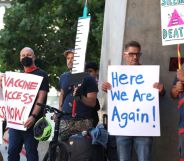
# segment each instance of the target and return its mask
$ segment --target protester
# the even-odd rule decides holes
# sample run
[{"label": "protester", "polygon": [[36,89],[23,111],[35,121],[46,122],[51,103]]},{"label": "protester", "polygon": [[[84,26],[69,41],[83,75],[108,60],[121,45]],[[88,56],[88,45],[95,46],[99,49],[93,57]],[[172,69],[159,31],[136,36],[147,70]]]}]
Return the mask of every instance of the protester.
[{"label": "protester", "polygon": [[59,104],[59,109],[66,112],[72,112],[73,110],[73,117],[72,115],[64,116],[60,124],[60,134],[61,138],[65,136],[71,135],[82,131],[86,131],[88,129],[93,126],[93,116],[92,114],[94,106],[95,108],[98,89],[95,79],[90,76],[86,76],[83,80],[81,86],[80,85],[78,86],[70,84],[72,65],[73,67],[74,51],[75,50],[68,50],[64,52],[64,56],[65,56],[68,69],[68,72],[61,74],[59,82],[60,89]]},{"label": "protester", "polygon": [[[98,84],[98,77],[99,69],[97,63],[93,62],[87,62],[85,66],[85,72],[89,73],[89,75],[90,75],[96,80],[97,86]],[[100,104],[98,99],[96,99],[96,104],[92,112],[93,122],[93,127],[96,127],[97,123],[98,125],[99,119],[98,112],[100,109]]]},{"label": "protester", "polygon": [[177,70],[177,73],[173,82],[173,83],[170,93],[172,98],[177,99],[178,99],[178,109],[180,118],[179,119],[178,135],[179,139],[179,147],[178,145],[179,153],[180,161],[184,161],[184,100],[183,102],[184,98],[184,65],[182,65],[182,69]]},{"label": "protester", "polygon": [[49,90],[49,86],[48,75],[42,69],[38,68],[35,64],[35,60],[36,58],[34,52],[31,48],[27,47],[24,47],[20,52],[20,61],[24,69],[24,72],[30,74],[38,75],[43,77],[43,81],[42,82],[35,101],[32,108],[29,116],[27,120],[24,124],[25,128],[28,130],[24,131],[18,130],[10,128],[9,129],[9,136],[8,157],[8,161],[20,161],[20,154],[23,144],[24,144],[26,152],[26,155],[27,161],[39,161],[38,157],[38,153],[37,149],[38,145],[38,141],[34,139],[33,131],[33,127],[35,123],[38,119],[42,117],[42,113],[43,111],[40,106],[37,105],[37,103],[46,103],[47,95],[47,94]]},{"label": "protester", "polygon": [[[120,161],[131,161],[132,155],[132,148],[134,147],[139,161],[150,161],[151,159],[151,152],[153,137],[147,136],[116,136],[117,145],[117,149],[119,158]],[[141,52],[141,46],[138,42],[134,41],[131,41],[125,45],[125,50],[123,53],[123,59],[125,64],[123,65],[141,65],[139,61],[140,60]],[[162,96],[165,92],[163,84],[159,83],[155,83],[153,86],[153,87],[158,89],[160,94],[162,94]],[[104,82],[102,85],[102,90],[106,92],[111,89],[111,84],[107,82]]]}]

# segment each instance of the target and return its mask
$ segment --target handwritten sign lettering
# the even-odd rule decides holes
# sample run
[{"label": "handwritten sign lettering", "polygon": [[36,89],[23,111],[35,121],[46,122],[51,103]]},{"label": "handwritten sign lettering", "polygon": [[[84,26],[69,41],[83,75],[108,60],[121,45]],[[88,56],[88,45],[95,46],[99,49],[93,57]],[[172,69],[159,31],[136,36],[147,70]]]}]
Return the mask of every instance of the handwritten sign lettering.
[{"label": "handwritten sign lettering", "polygon": [[[108,91],[108,124],[110,134],[115,135],[141,136],[159,136],[160,134],[159,112],[158,97],[158,90],[153,88],[153,84],[156,82],[159,82],[159,66],[144,66],[109,66],[108,71],[108,82],[112,84],[112,89]],[[154,75],[154,77],[151,76]]]},{"label": "handwritten sign lettering", "polygon": [[184,9],[183,11],[184,1],[182,0],[179,1],[175,0],[161,0],[161,4],[160,2],[161,8],[161,13],[162,39],[162,45],[166,45],[179,44],[184,43],[184,26],[183,28],[184,22]]},{"label": "handwritten sign lettering", "polygon": [[22,73],[10,72],[6,72],[6,77],[4,77],[3,82],[3,91],[4,101],[6,105],[5,108],[3,105],[0,109],[1,113],[0,113],[4,118],[4,114],[6,114],[7,126],[8,127],[21,130],[27,130],[24,128],[24,124],[27,119],[32,108],[34,102],[36,98],[37,94],[38,91],[43,78],[39,76],[31,74]]}]

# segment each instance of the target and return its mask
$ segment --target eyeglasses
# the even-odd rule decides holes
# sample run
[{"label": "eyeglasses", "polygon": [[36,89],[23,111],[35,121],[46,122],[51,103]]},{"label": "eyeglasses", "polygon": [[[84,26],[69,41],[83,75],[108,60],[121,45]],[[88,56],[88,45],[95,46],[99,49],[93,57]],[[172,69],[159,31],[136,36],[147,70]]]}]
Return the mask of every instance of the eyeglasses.
[{"label": "eyeglasses", "polygon": [[134,56],[138,57],[143,53],[137,52],[139,53],[126,52],[123,53],[131,57],[135,57]]}]

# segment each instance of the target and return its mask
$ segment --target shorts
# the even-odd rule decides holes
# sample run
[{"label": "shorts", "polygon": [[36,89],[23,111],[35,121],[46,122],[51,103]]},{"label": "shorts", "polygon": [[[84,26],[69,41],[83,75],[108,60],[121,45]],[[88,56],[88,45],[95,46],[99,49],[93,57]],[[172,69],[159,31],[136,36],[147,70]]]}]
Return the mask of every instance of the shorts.
[{"label": "shorts", "polygon": [[75,134],[79,133],[83,131],[86,131],[93,126],[93,120],[91,119],[82,119],[80,120],[61,120],[60,122],[59,135],[60,139],[68,137]]}]

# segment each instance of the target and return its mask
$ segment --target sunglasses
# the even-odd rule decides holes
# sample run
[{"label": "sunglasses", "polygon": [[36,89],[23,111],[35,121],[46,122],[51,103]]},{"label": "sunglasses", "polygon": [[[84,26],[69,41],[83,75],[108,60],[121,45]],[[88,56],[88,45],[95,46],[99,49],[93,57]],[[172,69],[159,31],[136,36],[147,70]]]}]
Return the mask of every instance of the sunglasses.
[{"label": "sunglasses", "polygon": [[124,54],[129,56],[132,57],[136,56],[137,57],[141,56],[142,53],[140,52],[136,53],[130,52],[124,52]]}]

